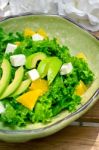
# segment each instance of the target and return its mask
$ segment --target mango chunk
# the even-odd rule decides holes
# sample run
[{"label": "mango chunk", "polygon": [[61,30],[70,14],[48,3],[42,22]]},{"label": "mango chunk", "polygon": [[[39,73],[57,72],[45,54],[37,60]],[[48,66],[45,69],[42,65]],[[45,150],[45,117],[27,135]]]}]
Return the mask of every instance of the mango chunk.
[{"label": "mango chunk", "polygon": [[77,58],[81,58],[85,60],[87,60],[86,55],[85,57],[84,53],[81,52],[76,55]]},{"label": "mango chunk", "polygon": [[45,38],[48,36],[46,32],[41,28],[36,32]]},{"label": "mango chunk", "polygon": [[16,44],[15,45],[19,46],[19,45],[22,43],[18,41],[14,43]]},{"label": "mango chunk", "polygon": [[76,89],[75,93],[80,96],[81,96],[86,92],[87,88],[85,84],[84,85],[83,81],[80,81],[76,88]]},{"label": "mango chunk", "polygon": [[33,81],[30,87],[30,90],[32,91],[30,91],[26,93],[25,93],[17,98],[17,101],[23,105],[24,106],[31,110],[33,109],[39,97],[43,95],[47,90],[48,92],[48,82],[46,80],[42,79],[38,79],[38,80]]},{"label": "mango chunk", "polygon": [[47,80],[42,79],[38,79],[38,80],[33,81],[30,87],[30,91],[31,90],[41,89],[43,93],[47,92],[48,90],[48,84]]},{"label": "mango chunk", "polygon": [[27,27],[24,31],[24,35],[25,37],[34,35],[35,33],[32,29],[28,28]]},{"label": "mango chunk", "polygon": [[28,93],[25,93],[17,98],[17,102],[21,103],[21,104],[31,110],[33,109],[39,97],[42,96],[42,90],[40,89],[35,89],[37,90],[26,92]]}]

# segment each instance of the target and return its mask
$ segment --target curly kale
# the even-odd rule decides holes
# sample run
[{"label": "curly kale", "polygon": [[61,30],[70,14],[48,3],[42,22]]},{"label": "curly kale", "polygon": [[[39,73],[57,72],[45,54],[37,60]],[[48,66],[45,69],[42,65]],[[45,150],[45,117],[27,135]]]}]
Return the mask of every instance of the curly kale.
[{"label": "curly kale", "polygon": [[[16,102],[17,101],[13,98],[5,99],[2,101],[4,104],[6,109],[5,112],[0,115],[0,120],[6,124],[7,125],[12,127],[17,126],[24,126],[30,123],[40,122],[45,123],[51,121],[52,117],[55,116],[64,110],[66,110],[70,112],[74,112],[77,108],[77,107],[81,102],[81,97],[75,94],[75,90],[77,85],[78,85],[80,80],[84,82],[86,86],[88,86],[92,83],[94,79],[94,75],[92,71],[90,69],[87,62],[82,59],[80,59],[76,57],[72,57],[68,48],[68,47],[60,45],[54,37],[54,39],[50,39],[48,38],[42,41],[33,41],[32,38],[28,37],[24,37],[22,33],[15,33],[17,34],[9,33],[5,33],[1,28],[0,30],[0,64],[2,61],[3,57],[6,57],[9,61],[9,59],[12,54],[7,54],[3,56],[6,46],[8,42],[13,43],[17,41],[21,41],[21,43],[17,48],[14,53],[15,54],[24,54],[26,57],[34,53],[39,52],[43,52],[48,56],[57,56],[62,62],[63,63],[71,62],[73,66],[73,71],[69,74],[68,75],[60,76],[60,74],[58,74],[53,82],[49,87],[49,89],[43,96],[39,97],[39,98],[33,110],[32,111],[26,108],[20,104]],[[15,73],[15,68],[12,68],[12,77],[10,78],[13,78]],[[0,78],[2,74],[2,71],[0,68]]]}]

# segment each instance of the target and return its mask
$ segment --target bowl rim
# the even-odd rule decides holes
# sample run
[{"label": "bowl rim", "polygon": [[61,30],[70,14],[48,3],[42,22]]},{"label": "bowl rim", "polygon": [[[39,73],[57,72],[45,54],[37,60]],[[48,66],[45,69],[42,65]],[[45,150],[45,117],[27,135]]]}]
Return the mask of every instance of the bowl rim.
[{"label": "bowl rim", "polygon": [[93,34],[91,34],[91,31],[87,29],[83,26],[72,19],[70,17],[62,15],[56,14],[52,14],[38,13],[27,12],[25,13],[20,13],[16,15],[10,15],[5,17],[1,17],[0,19],[0,23],[7,20],[20,17],[31,16],[39,16],[37,15],[42,16],[50,16],[63,18],[71,22],[77,26],[81,28],[86,32],[90,34],[90,36],[91,36],[97,39],[98,41],[99,39],[99,37],[97,37]]},{"label": "bowl rim", "polygon": [[[91,104],[99,95],[99,87],[92,96],[87,102],[74,112],[69,114],[69,115],[52,124],[46,127],[35,129],[27,129],[23,130],[25,129],[19,130],[15,129],[15,130],[4,129],[0,129],[0,133],[3,134],[1,133],[6,134],[16,134],[29,133],[33,134],[34,133],[38,133],[42,131],[44,131],[61,123],[68,119],[69,119],[74,116],[78,114],[82,111],[86,110],[87,106]],[[50,16],[63,18],[67,20],[72,23],[81,28],[91,36],[94,38],[96,38],[98,41],[98,37],[95,36],[90,33],[89,30],[85,29],[83,26],[78,23],[77,23],[73,20],[70,18],[66,16],[53,14],[54,15],[52,15],[41,13],[40,14],[38,13],[34,14],[36,13],[26,12],[28,13],[21,13],[17,15],[11,15],[6,17],[0,18],[0,23],[10,19],[21,17],[30,16],[39,16],[37,15],[42,16],[42,15],[45,16]]]}]

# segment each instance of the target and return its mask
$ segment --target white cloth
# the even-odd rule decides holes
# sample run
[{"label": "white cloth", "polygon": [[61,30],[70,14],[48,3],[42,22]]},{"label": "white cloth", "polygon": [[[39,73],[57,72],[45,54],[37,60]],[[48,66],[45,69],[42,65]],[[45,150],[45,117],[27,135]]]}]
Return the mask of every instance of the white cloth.
[{"label": "white cloth", "polygon": [[56,0],[10,0],[11,12],[14,14],[19,13],[17,14],[21,13],[26,12],[43,13],[56,13],[57,11],[57,7]]},{"label": "white cloth", "polygon": [[94,31],[95,31],[99,30],[99,0],[0,0],[0,16],[5,16],[14,15],[27,12],[39,13],[52,14],[58,14],[67,16],[71,18],[78,23],[79,23],[83,26],[89,30]]},{"label": "white cloth", "polygon": [[65,15],[71,18],[75,21],[78,22],[83,26],[88,29],[94,31],[99,30],[99,0],[61,0],[63,1],[59,1],[58,10],[59,14],[64,15]]}]

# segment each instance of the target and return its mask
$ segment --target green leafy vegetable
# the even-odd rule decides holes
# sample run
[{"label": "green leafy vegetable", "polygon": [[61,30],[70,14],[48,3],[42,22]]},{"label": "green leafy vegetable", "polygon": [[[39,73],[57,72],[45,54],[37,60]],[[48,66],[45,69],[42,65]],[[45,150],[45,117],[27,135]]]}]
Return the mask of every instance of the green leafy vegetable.
[{"label": "green leafy vegetable", "polygon": [[[68,47],[60,45],[54,37],[54,39],[50,39],[48,38],[42,41],[33,41],[31,37],[24,37],[22,33],[17,32],[16,34],[10,33],[5,33],[0,27],[0,64],[2,61],[3,57],[4,57],[9,60],[9,59],[12,54],[4,54],[7,44],[8,43],[13,43],[18,41],[22,43],[17,47],[17,48],[14,53],[15,54],[23,54],[27,57],[34,53],[41,52],[45,53],[48,56],[55,56],[59,58],[62,62],[63,63],[71,62],[73,66],[73,70],[70,74],[62,76],[58,73],[56,77],[52,83],[49,87],[49,90],[44,95],[40,97],[32,111],[26,108],[20,104],[16,102],[15,98],[4,99],[3,102],[6,108],[6,111],[0,115],[0,120],[8,126],[14,127],[15,126],[24,126],[30,123],[40,122],[45,123],[51,121],[52,118],[64,110],[66,110],[70,112],[74,112],[77,108],[77,107],[81,102],[81,97],[75,94],[75,90],[77,85],[78,85],[80,80],[81,80],[88,86],[92,83],[94,79],[94,75],[92,71],[90,69],[87,63],[82,59],[80,59],[76,57],[71,56]],[[13,79],[16,69],[17,68],[12,67],[11,79]],[[0,78],[2,74],[2,71],[0,68]],[[25,68],[24,68],[26,73],[27,69]]]}]

